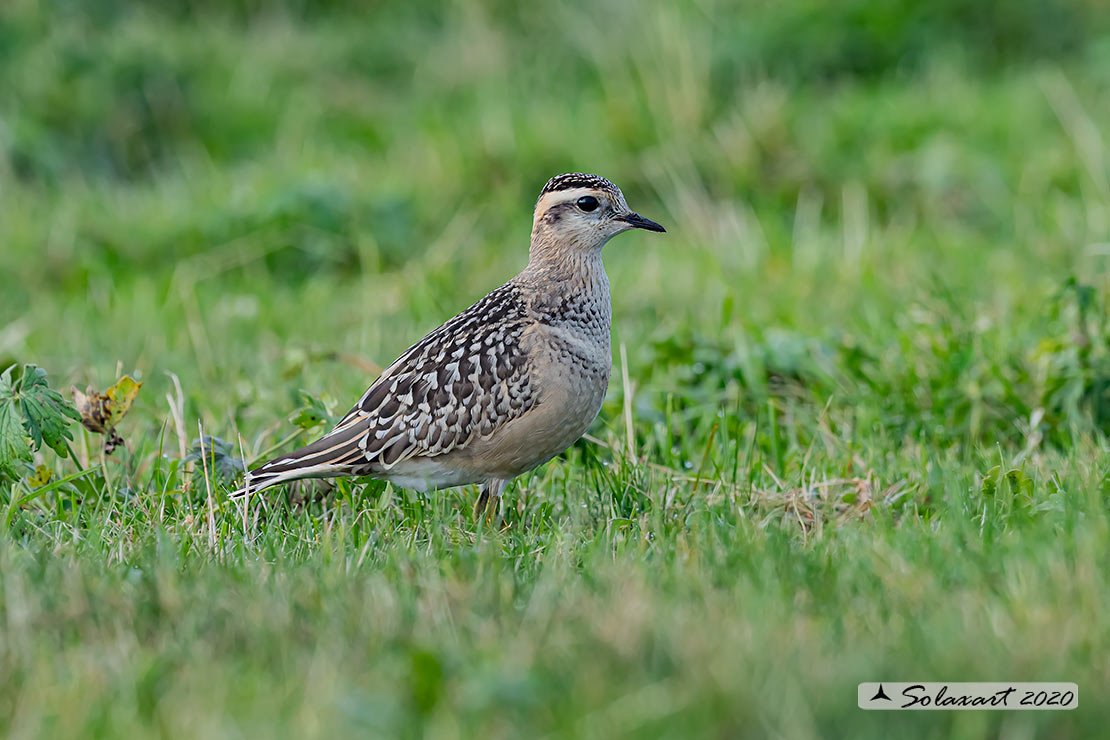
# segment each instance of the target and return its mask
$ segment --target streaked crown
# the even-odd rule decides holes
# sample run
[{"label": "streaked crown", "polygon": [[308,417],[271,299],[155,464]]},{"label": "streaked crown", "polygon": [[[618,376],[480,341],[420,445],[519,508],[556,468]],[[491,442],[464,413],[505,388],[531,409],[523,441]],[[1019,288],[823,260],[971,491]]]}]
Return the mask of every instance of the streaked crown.
[{"label": "streaked crown", "polygon": [[614,194],[621,193],[618,187],[606,178],[597,175],[585,173],[566,173],[554,177],[549,180],[541,191],[540,197],[549,193],[577,188],[596,189],[605,191]]}]

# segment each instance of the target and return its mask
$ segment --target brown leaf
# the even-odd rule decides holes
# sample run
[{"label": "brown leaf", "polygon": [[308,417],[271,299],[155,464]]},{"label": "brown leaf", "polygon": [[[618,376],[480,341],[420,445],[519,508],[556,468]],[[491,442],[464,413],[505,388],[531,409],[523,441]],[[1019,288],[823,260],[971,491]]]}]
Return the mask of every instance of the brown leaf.
[{"label": "brown leaf", "polygon": [[72,388],[75,407],[81,416],[81,423],[90,431],[102,434],[107,431],[108,412],[106,407],[109,400],[108,396],[99,393],[90,385],[83,394],[76,386]]},{"label": "brown leaf", "polygon": [[105,435],[104,452],[107,455],[112,453],[116,447],[123,443],[123,439],[116,431],[116,427],[130,408],[142,384],[125,375],[104,393],[99,393],[90,385],[83,394],[76,386],[72,390],[75,405],[81,417],[81,422],[89,431]]}]

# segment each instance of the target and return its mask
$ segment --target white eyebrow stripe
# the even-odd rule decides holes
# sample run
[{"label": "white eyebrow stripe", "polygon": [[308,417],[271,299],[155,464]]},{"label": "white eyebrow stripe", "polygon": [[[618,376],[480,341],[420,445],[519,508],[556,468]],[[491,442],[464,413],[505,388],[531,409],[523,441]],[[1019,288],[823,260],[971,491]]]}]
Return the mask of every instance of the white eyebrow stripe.
[{"label": "white eyebrow stripe", "polygon": [[539,215],[562,203],[573,202],[586,195],[595,197],[606,202],[612,202],[612,196],[605,191],[595,188],[571,188],[571,189],[555,191],[543,194],[537,203],[536,214]]}]

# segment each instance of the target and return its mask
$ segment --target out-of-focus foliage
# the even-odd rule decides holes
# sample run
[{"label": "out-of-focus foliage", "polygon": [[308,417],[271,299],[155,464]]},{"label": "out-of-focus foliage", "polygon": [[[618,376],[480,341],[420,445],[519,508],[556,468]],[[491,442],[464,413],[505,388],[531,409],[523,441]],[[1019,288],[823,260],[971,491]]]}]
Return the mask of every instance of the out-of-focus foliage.
[{"label": "out-of-focus foliage", "polygon": [[[975,70],[994,71],[1006,64],[1083,56],[1091,38],[1108,30],[1107,13],[1096,0],[852,0],[830,3],[817,0],[714,2],[667,8],[608,0],[541,8],[515,3],[189,2],[141,8],[130,2],[61,2],[13,0],[0,13],[0,75],[8,131],[7,152],[11,167],[23,180],[53,182],[75,174],[137,179],[196,155],[216,164],[243,162],[266,154],[291,118],[308,127],[326,125],[335,142],[385,152],[398,130],[450,123],[439,116],[464,100],[479,105],[481,88],[501,78],[510,83],[507,93],[525,94],[525,83],[537,86],[545,98],[601,94],[630,74],[643,76],[633,83],[651,87],[653,72],[667,76],[674,71],[642,69],[636,54],[611,62],[625,50],[605,43],[607,33],[648,34],[669,23],[697,26],[698,60],[710,106],[729,105],[739,80],[763,77],[798,82],[868,79],[917,72],[943,54]],[[331,192],[322,191],[316,205],[302,210],[294,193],[275,193],[274,210],[328,229],[344,217]],[[451,49],[470,30],[476,44],[491,40],[493,49]],[[491,68],[501,59],[522,61],[537,56],[527,70]],[[427,94],[442,96],[438,107],[413,106]],[[301,24],[312,24],[310,34],[296,33]]]},{"label": "out-of-focus foliage", "polygon": [[[0,388],[0,634],[0,734],[7,736],[468,736],[1095,737],[1107,727],[1106,707],[1085,698],[1075,713],[860,713],[844,687],[884,677],[1078,681],[1086,697],[1107,694],[1110,645],[1110,467],[1110,12],[1102,0],[805,0],[357,2],[2,0],[0,16],[0,367],[41,364],[57,387],[105,388],[126,372],[144,384],[127,417],[127,446],[103,458],[99,438],[74,424],[73,462],[34,445],[10,375]],[[613,292],[615,379],[591,436],[505,492],[506,533],[472,524],[473,491],[422,493],[356,480],[232,502],[226,495],[247,465],[320,434],[404,348],[523,266],[534,198],[548,176],[577,169],[618,181],[633,208],[667,226],[666,235],[623,234],[604,251]],[[42,445],[64,441],[43,421]]]}]

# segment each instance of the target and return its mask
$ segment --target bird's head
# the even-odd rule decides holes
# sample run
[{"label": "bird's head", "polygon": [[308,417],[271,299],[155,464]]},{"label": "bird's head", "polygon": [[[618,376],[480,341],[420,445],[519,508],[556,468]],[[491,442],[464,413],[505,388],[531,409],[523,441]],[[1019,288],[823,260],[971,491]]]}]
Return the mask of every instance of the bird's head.
[{"label": "bird's head", "polygon": [[596,175],[580,173],[568,173],[550,179],[541,192],[535,208],[532,235],[533,250],[547,248],[580,252],[596,252],[616,234],[635,228],[664,233],[664,226],[639,215],[629,208],[620,189],[607,179]]}]

